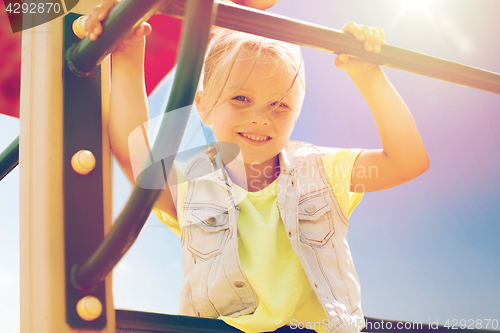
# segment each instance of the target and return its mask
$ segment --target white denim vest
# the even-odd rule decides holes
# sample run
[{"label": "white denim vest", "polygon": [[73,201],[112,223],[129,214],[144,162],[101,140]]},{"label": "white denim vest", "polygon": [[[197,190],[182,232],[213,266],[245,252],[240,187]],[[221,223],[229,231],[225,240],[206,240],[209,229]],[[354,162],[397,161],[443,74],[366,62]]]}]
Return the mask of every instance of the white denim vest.
[{"label": "white denim vest", "polygon": [[[293,248],[328,318],[329,332],[334,332],[343,327],[343,332],[358,332],[364,327],[364,319],[360,306],[360,287],[347,241],[348,220],[335,197],[322,164],[321,157],[325,152],[310,144],[292,141],[279,153],[280,173],[277,183],[278,191],[278,209]],[[216,318],[222,315],[235,317],[253,313],[257,305],[257,299],[242,269],[238,253],[237,224],[239,209],[235,188],[224,168],[216,168],[223,164],[217,154],[212,158],[207,154],[202,154],[186,166],[185,173],[188,185],[183,205],[184,219],[181,234],[185,277],[181,293],[180,312],[185,315]]]}]

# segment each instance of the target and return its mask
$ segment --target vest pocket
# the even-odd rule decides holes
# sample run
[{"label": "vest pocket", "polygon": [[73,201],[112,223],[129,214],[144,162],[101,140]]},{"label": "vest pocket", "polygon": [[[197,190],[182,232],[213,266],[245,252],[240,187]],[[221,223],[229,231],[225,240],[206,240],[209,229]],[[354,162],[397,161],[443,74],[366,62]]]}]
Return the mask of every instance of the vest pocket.
[{"label": "vest pocket", "polygon": [[220,254],[222,251],[223,245],[227,242],[229,234],[229,216],[227,211],[225,212],[207,209],[200,210],[185,210],[186,222],[185,229],[187,246],[188,250],[198,257],[204,260]]},{"label": "vest pocket", "polygon": [[335,232],[333,223],[332,212],[331,212],[333,205],[327,197],[328,194],[322,194],[317,196],[299,200],[298,211],[300,238],[302,242],[313,246],[320,247],[324,246],[328,242]]}]

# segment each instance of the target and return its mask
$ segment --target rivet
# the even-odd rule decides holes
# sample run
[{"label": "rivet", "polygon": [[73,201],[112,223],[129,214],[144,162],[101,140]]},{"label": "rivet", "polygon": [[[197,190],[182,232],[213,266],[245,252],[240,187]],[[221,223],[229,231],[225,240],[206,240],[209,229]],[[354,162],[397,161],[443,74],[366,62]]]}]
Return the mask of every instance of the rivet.
[{"label": "rivet", "polygon": [[86,175],[92,171],[96,165],[96,161],[94,156],[91,151],[85,150],[81,150],[74,154],[71,160],[71,164],[74,171],[82,175]]},{"label": "rivet", "polygon": [[292,233],[290,230],[288,233],[289,238],[290,237],[292,237]]},{"label": "rivet", "polygon": [[236,281],[234,284],[235,287],[237,288],[241,288],[245,286],[245,283],[241,281]]},{"label": "rivet", "polygon": [[306,206],[305,209],[306,212],[312,214],[310,213],[314,213],[316,210],[315,205],[311,204],[310,204]]},{"label": "rivet", "polygon": [[81,39],[85,37],[85,31],[83,27],[85,24],[86,17],[85,16],[81,16],[74,21],[73,20],[72,29],[73,31],[76,36]]},{"label": "rivet", "polygon": [[77,302],[76,308],[77,312],[81,319],[88,321],[92,321],[98,318],[102,313],[103,308],[100,300],[93,296],[86,296],[81,299]]}]

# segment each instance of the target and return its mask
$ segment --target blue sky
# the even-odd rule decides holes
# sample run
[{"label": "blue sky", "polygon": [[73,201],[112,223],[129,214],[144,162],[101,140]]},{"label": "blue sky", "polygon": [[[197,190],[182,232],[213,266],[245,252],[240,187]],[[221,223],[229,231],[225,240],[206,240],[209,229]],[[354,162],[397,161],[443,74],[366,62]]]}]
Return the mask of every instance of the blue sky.
[{"label": "blue sky", "polygon": [[[348,238],[361,284],[363,312],[366,316],[397,320],[445,323],[447,319],[500,319],[500,268],[498,264],[500,256],[500,209],[498,193],[500,162],[500,96],[395,70],[385,69],[386,74],[410,108],[430,157],[431,168],[419,178],[397,187],[379,192],[367,193],[351,217]],[[500,2],[493,0],[436,0],[430,1],[374,0],[341,1],[315,0],[313,7],[307,0],[280,1],[271,11],[287,16],[339,29],[349,21],[375,26],[382,26],[386,30],[387,43],[500,73],[500,42],[498,38]],[[369,109],[347,75],[333,66],[334,55],[304,48],[307,90],[304,108],[291,138],[323,146],[354,148],[381,148],[376,127]],[[179,240],[153,216],[148,221],[138,240],[117,267],[114,274],[115,307],[155,312],[176,313],[182,276],[182,264]],[[0,321],[7,332],[18,332],[19,245],[18,238],[18,168],[0,183]],[[19,134],[19,120],[0,115],[0,150],[5,147]],[[115,216],[126,200],[131,188],[119,170],[115,168],[114,208]]]}]

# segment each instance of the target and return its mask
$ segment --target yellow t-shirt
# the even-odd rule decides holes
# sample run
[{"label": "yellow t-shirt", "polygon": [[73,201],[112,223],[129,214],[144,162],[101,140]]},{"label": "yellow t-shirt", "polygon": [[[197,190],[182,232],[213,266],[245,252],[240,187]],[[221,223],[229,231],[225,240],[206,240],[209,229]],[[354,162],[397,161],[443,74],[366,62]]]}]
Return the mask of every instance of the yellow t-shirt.
[{"label": "yellow t-shirt", "polygon": [[[304,272],[287,236],[277,208],[277,179],[262,191],[248,192],[236,185],[240,208],[237,224],[238,230],[238,246],[240,261],[244,272],[258,299],[258,305],[254,313],[233,318],[223,316],[219,317],[228,324],[246,332],[255,332],[272,331],[284,325],[295,325],[295,323],[311,323],[306,328],[314,329],[318,332],[327,332],[321,323],[326,323],[326,315]],[[324,148],[328,155],[321,157],[335,196],[348,218],[364,194],[349,192],[352,166],[362,149],[342,149]],[[155,212],[160,220],[179,236],[180,232],[180,223],[165,213],[155,208]],[[184,181],[177,184],[177,197],[178,207],[182,207],[187,185]],[[182,211],[178,210],[178,219],[183,222]]]}]

